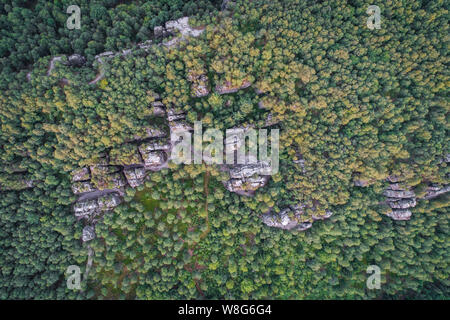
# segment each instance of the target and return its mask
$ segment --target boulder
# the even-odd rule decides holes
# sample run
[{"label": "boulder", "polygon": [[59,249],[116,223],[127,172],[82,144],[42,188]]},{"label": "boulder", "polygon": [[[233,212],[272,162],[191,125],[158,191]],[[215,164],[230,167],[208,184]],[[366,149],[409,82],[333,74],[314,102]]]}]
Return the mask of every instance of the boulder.
[{"label": "boulder", "polygon": [[389,190],[385,190],[383,194],[387,197],[390,198],[400,198],[398,199],[405,198],[415,198],[415,194],[413,191],[405,190],[391,190],[387,189]]},{"label": "boulder", "polygon": [[149,153],[153,151],[164,151],[169,152],[171,149],[171,145],[168,143],[162,140],[154,140],[156,141],[152,141],[144,143],[140,145],[139,146],[139,150],[142,156],[143,155]]},{"label": "boulder", "polygon": [[387,180],[392,183],[395,183],[405,180],[405,178],[401,176],[396,175],[392,175],[387,177]]},{"label": "boulder", "polygon": [[269,113],[266,118],[264,125],[264,127],[268,127],[273,126],[281,122],[280,121],[280,120],[275,119],[272,113]]},{"label": "boulder", "polygon": [[152,138],[160,138],[168,136],[166,130],[164,130],[163,126],[153,126],[151,127],[145,128],[145,132],[143,135],[139,134],[140,135],[135,135],[134,138],[136,140],[142,140]]},{"label": "boulder", "polygon": [[96,237],[95,230],[94,226],[86,226],[83,228],[82,235],[82,241],[85,242],[93,240]]},{"label": "boulder", "polygon": [[432,185],[427,188],[426,194],[424,198],[426,200],[434,198],[439,196],[450,191],[450,185],[441,186],[439,185]]},{"label": "boulder", "polygon": [[390,198],[387,200],[389,205],[392,209],[406,209],[411,208],[416,206],[416,200],[415,198],[407,199],[402,199]]},{"label": "boulder", "polygon": [[299,224],[297,228],[294,229],[297,231],[304,231],[312,227],[312,222],[306,221],[308,222],[303,222]]},{"label": "boulder", "polygon": [[118,193],[114,192],[115,193],[109,193],[100,197],[97,199],[98,207],[100,210],[105,211],[109,211],[113,209],[119,205],[122,201],[121,198]]},{"label": "boulder", "polygon": [[173,34],[177,32],[178,30],[181,34],[183,39],[184,38],[188,36],[197,37],[203,33],[204,29],[196,28],[191,28],[189,24],[189,18],[187,17],[183,17],[177,20],[175,20],[167,21],[165,25],[167,31]]},{"label": "boulder", "polygon": [[124,174],[127,180],[129,185],[134,188],[140,185],[144,182],[145,174],[145,169],[141,167],[134,167],[136,168],[132,168],[124,169]]},{"label": "boulder", "polygon": [[157,167],[163,165],[167,160],[167,154],[163,151],[153,151],[146,153],[142,154],[142,156],[144,160],[145,165],[149,167]]},{"label": "boulder", "polygon": [[391,190],[400,191],[404,191],[407,189],[400,184],[398,183],[392,183],[394,184],[390,184],[387,189]]},{"label": "boulder", "polygon": [[68,57],[68,64],[71,66],[79,67],[83,66],[86,62],[86,58],[81,55],[77,54],[73,54]]},{"label": "boulder", "polygon": [[402,209],[398,210],[394,210],[386,215],[390,217],[394,220],[398,220],[402,221],[405,220],[409,220],[412,214],[410,210],[406,209]]},{"label": "boulder", "polygon": [[77,218],[80,218],[89,219],[95,215],[98,211],[99,207],[98,204],[97,199],[93,199],[95,200],[88,200],[82,201],[75,203],[74,208],[74,213]]},{"label": "boulder", "polygon": [[234,85],[230,82],[229,81],[225,81],[224,83],[216,85],[216,92],[219,94],[226,94],[235,93],[242,89],[249,88],[247,87],[251,86],[251,82],[247,80],[243,80],[241,83],[241,85]]},{"label": "boulder", "polygon": [[290,215],[295,216],[289,208],[286,209],[282,210],[278,215],[270,212],[266,213],[262,215],[262,220],[267,226],[279,228],[287,230],[291,230],[292,229],[298,225],[298,221],[294,218],[292,217],[291,219]]},{"label": "boulder", "polygon": [[91,178],[89,168],[85,167],[85,168],[78,169],[71,172],[72,180],[72,182],[83,181],[91,180],[89,179]]},{"label": "boulder", "polygon": [[152,108],[152,112],[154,116],[165,116],[165,108],[164,104],[160,101],[156,101],[151,103]]},{"label": "boulder", "polygon": [[270,211],[262,215],[262,219],[263,223],[270,227],[274,227],[282,229],[287,230],[303,231],[309,229],[312,225],[312,221],[302,221],[301,215],[299,215],[294,212],[289,208],[286,208],[278,214],[271,213]]},{"label": "boulder", "polygon": [[185,120],[186,118],[186,113],[182,110],[177,110],[174,108],[169,108],[167,111],[168,121],[171,122],[181,120]]},{"label": "boulder", "polygon": [[369,181],[367,180],[358,179],[354,179],[353,182],[355,186],[360,187],[367,187],[369,185]]},{"label": "boulder", "polygon": [[163,26],[158,26],[154,27],[154,36],[158,38],[164,37],[168,34],[167,33]]},{"label": "boulder", "polygon": [[202,97],[209,95],[210,91],[209,90],[209,80],[206,74],[202,73],[199,74],[191,70],[188,74],[188,80],[192,83],[191,88],[192,96],[197,98]]}]

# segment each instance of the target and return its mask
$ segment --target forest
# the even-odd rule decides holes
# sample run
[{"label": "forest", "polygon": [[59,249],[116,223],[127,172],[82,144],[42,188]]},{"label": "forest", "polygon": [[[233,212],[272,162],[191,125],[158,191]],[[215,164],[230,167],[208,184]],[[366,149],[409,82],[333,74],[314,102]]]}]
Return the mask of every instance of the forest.
[{"label": "forest", "polygon": [[[155,1],[83,0],[44,1],[1,0],[0,13],[0,299],[450,299],[449,177],[450,149],[448,134],[449,105],[448,4],[443,0],[380,1],[381,29],[371,29],[366,26],[368,1],[362,0],[213,0],[159,0]],[[244,186],[233,185],[233,168],[228,171],[214,164],[175,164],[168,161],[169,133],[201,120],[204,128],[277,128],[280,133],[279,173],[264,179],[256,175],[242,178]],[[75,264],[88,274],[79,291],[67,288],[67,268]],[[81,30],[68,30],[66,7],[77,4],[81,9]],[[366,287],[367,268],[373,264],[381,269],[380,289]],[[285,230],[277,219],[284,216],[299,229]]]}]

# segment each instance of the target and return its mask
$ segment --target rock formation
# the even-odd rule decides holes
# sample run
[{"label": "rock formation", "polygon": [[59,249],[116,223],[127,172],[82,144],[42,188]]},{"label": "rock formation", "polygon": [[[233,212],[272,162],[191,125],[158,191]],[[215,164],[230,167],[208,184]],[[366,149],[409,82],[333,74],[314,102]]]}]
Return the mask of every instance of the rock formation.
[{"label": "rock formation", "polygon": [[209,80],[207,76],[204,72],[202,73],[196,73],[195,71],[191,70],[190,70],[188,74],[188,79],[192,84],[191,83],[191,88],[192,96],[197,98],[202,97],[209,95],[210,91],[209,90]]},{"label": "rock formation", "polygon": [[251,82],[247,80],[243,80],[240,85],[233,85],[230,81],[226,81],[221,84],[216,85],[216,92],[219,94],[226,94],[235,93],[240,90],[243,89],[247,88],[251,86]]},{"label": "rock formation", "polygon": [[386,202],[392,210],[387,215],[395,220],[409,220],[412,214],[410,209],[416,206],[416,196],[413,190],[400,183],[405,179],[403,177],[395,176],[390,176],[386,179],[390,184],[383,194],[387,198]]},{"label": "rock formation", "polygon": [[95,227],[90,225],[84,227],[82,233],[82,241],[85,242],[92,240],[96,237],[95,231]]},{"label": "rock formation", "polygon": [[[308,207],[303,204],[299,203],[299,204],[285,208],[279,214],[273,213],[271,209],[261,217],[263,223],[270,227],[280,228],[286,230],[300,231],[304,231],[312,227],[314,221],[319,220],[323,220],[327,219],[331,217],[333,213],[331,211],[327,210],[324,215],[313,214],[311,217],[305,215],[305,209]],[[314,207],[312,210],[315,211]]]},{"label": "rock formation", "polygon": [[270,176],[270,172],[271,168],[269,163],[261,161],[257,161],[254,158],[252,162],[247,157],[246,164],[237,164],[226,167],[230,175],[230,179],[224,183],[226,189],[231,192],[235,192],[241,195],[245,195],[249,196],[253,194],[257,189],[265,186],[269,180]]}]

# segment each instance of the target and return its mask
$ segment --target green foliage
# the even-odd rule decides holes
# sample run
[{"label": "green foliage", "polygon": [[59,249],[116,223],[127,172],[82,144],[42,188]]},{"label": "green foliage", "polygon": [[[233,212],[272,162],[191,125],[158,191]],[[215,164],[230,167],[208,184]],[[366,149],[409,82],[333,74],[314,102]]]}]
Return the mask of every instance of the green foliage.
[{"label": "green foliage", "polygon": [[[78,1],[82,9],[82,30],[65,29],[67,1],[14,1],[0,3],[0,193],[0,299],[111,299],[236,299],[240,298],[259,299],[424,299],[449,298],[449,255],[448,196],[419,202],[410,221],[391,221],[382,202],[386,176],[402,175],[421,197],[429,182],[448,184],[449,169],[442,159],[448,152],[448,51],[445,42],[448,32],[447,11],[443,1],[389,1],[379,4],[382,12],[382,29],[370,31],[366,26],[367,1],[240,0],[218,13],[219,1]],[[86,292],[80,293],[66,289],[65,269],[71,264],[85,266],[87,248],[80,243],[82,223],[76,223],[71,207],[75,199],[70,190],[69,171],[100,160],[98,154],[108,153],[115,165],[128,165],[139,158],[134,140],[145,135],[148,128],[162,124],[150,107],[157,93],[165,104],[187,112],[189,121],[202,120],[204,128],[224,129],[244,125],[264,126],[269,113],[278,122],[273,126],[280,129],[280,172],[251,198],[228,192],[223,186],[224,174],[217,167],[202,165],[176,166],[150,173],[143,187],[125,190],[125,202],[96,224],[97,238],[90,242],[95,254]],[[161,45],[104,62],[105,79],[94,85],[87,84],[97,74],[92,65],[94,55],[107,50],[117,51],[153,37],[153,27],[185,15],[196,16],[189,21],[206,29],[203,35],[170,50]],[[266,227],[259,216],[270,208],[275,212],[300,202],[322,214],[328,209],[334,212],[331,219],[316,222],[307,232],[293,232]],[[85,66],[74,68],[57,61],[50,76],[46,75],[52,55],[82,53],[88,60]],[[195,98],[188,77],[192,70],[208,76],[211,95]],[[381,290],[366,289],[366,267],[374,263],[382,269]],[[215,91],[216,85],[240,89],[222,96]],[[365,188],[353,186],[354,176],[372,182]],[[292,162],[301,154],[306,167]],[[26,81],[26,69],[31,70],[31,81]]]}]

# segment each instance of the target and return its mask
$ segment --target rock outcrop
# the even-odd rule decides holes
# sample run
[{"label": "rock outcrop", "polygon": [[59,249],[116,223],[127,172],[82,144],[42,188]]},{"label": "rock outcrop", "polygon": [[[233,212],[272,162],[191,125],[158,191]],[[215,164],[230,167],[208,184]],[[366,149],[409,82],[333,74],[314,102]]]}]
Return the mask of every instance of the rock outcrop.
[{"label": "rock outcrop", "polygon": [[188,74],[188,79],[192,84],[191,83],[191,88],[192,96],[197,98],[202,97],[209,95],[210,92],[209,87],[209,80],[205,72],[201,73],[198,73],[192,70],[190,70]]},{"label": "rock outcrop", "polygon": [[95,231],[95,227],[93,226],[88,225],[83,228],[82,235],[82,241],[85,242],[93,240],[96,236]]},{"label": "rock outcrop", "polygon": [[386,215],[395,220],[409,220],[412,214],[413,213],[409,210],[417,205],[416,196],[414,191],[407,187],[402,185],[401,183],[404,179],[398,176],[391,176],[386,179],[390,184],[383,194],[387,198],[386,202],[392,210]]},{"label": "rock outcrop", "polygon": [[86,168],[83,168],[72,171],[71,175],[72,177],[72,182],[81,181],[87,181],[91,179],[89,168],[85,167]]},{"label": "rock outcrop", "polygon": [[134,188],[139,186],[143,184],[146,174],[145,168],[141,167],[135,167],[131,168],[128,168],[123,171],[129,185]]},{"label": "rock outcrop", "polygon": [[410,210],[406,209],[402,209],[398,210],[394,210],[388,213],[387,216],[388,216],[394,220],[402,221],[409,220],[411,219],[412,213]]},{"label": "rock outcrop", "polygon": [[439,196],[448,192],[450,192],[450,185],[446,185],[432,184],[427,188],[426,193],[426,195],[422,198],[425,200],[429,200]]},{"label": "rock outcrop", "polygon": [[79,67],[83,66],[86,62],[86,58],[83,56],[79,54],[73,54],[68,57],[68,63],[70,66]]},{"label": "rock outcrop", "polygon": [[113,209],[121,203],[121,198],[117,192],[110,193],[104,194],[96,198],[76,202],[73,207],[75,216],[79,219],[85,219],[91,222],[93,222],[95,218],[99,218],[100,214]]},{"label": "rock outcrop", "polygon": [[265,186],[269,180],[270,176],[270,172],[271,168],[269,163],[261,161],[257,162],[256,161],[252,163],[242,164],[236,164],[229,167],[227,169],[230,175],[230,179],[224,183],[227,190],[237,193],[241,195],[245,195],[249,196],[253,194],[257,189]]},{"label": "rock outcrop", "polygon": [[243,80],[240,85],[233,85],[230,81],[226,81],[221,84],[216,85],[216,92],[219,94],[226,94],[235,93],[242,89],[244,89],[250,87],[252,83],[251,82],[247,80]]},{"label": "rock outcrop", "polygon": [[298,231],[304,231],[312,227],[314,221],[319,220],[324,220],[329,218],[333,215],[331,211],[327,210],[324,215],[313,214],[311,218],[305,215],[305,209],[308,207],[301,203],[296,205],[287,207],[277,214],[272,212],[272,210],[270,210],[261,217],[263,223],[270,227],[281,228],[279,229]]}]

